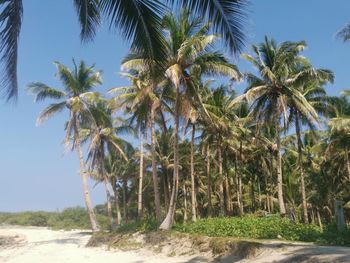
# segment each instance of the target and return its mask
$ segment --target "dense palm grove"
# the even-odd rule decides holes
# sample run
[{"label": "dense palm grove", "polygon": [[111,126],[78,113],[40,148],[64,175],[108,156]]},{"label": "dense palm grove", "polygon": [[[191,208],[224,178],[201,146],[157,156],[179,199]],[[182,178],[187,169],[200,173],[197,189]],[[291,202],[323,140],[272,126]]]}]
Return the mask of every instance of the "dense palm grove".
[{"label": "dense palm grove", "polygon": [[[309,60],[301,54],[307,43],[301,42],[287,42],[279,43],[267,38],[260,44],[252,47],[252,53],[241,55],[255,67],[254,73],[243,73],[224,55],[213,48],[220,37],[211,33],[210,24],[203,24],[184,10],[180,16],[168,15],[163,18],[163,31],[166,37],[166,59],[159,61],[146,59],[134,50],[124,58],[122,76],[129,80],[130,86],[112,88],[105,97],[97,91],[102,82],[101,73],[83,62],[74,65],[73,71],[57,62],[58,76],[63,85],[63,90],[55,89],[43,83],[31,83],[28,88],[36,94],[37,100],[50,99],[59,100],[46,108],[39,117],[39,123],[66,108],[69,112],[69,118],[67,122],[65,144],[78,152],[86,204],[93,229],[98,231],[98,227],[87,185],[87,176],[105,185],[107,201],[106,205],[112,228],[134,219],[154,218],[159,222],[161,229],[169,229],[174,222],[195,221],[199,218],[222,216],[241,216],[246,213],[268,214],[279,213],[296,221],[319,224],[332,221],[335,200],[349,201],[350,162],[349,157],[349,117],[350,104],[346,98],[347,92],[341,97],[329,97],[325,90],[326,85],[333,82],[334,75],[330,70],[314,68]],[[234,89],[238,82],[245,80],[246,88],[244,94],[237,96]],[[126,142],[125,133],[136,137]],[[220,82],[211,78],[221,76]],[[84,153],[83,144],[87,146]]]},{"label": "dense palm grove", "polygon": [[[85,201],[93,231],[100,230],[88,188],[88,178],[104,185],[106,196],[106,209],[112,229],[129,221],[153,217],[159,224],[160,229],[170,229],[174,222],[196,221],[201,218],[240,216],[253,213],[262,216],[278,213],[295,221],[322,225],[331,222],[334,216],[334,204],[337,199],[345,203],[345,209],[350,208],[350,182],[349,90],[339,97],[328,96],[325,88],[334,81],[334,73],[328,69],[316,68],[302,53],[306,46],[305,42],[277,42],[267,37],[259,45],[253,45],[250,52],[241,56],[252,65],[252,72],[241,72],[232,61],[232,54],[238,54],[242,49],[244,41],[243,28],[245,1],[188,1],[187,5],[194,13],[184,10],[179,14],[166,14],[165,6],[157,1],[82,1],[74,1],[82,27],[82,38],[86,40],[93,37],[102,15],[111,20],[111,25],[120,28],[126,39],[133,39],[132,48],[121,64],[122,74],[131,84],[109,90],[108,94],[101,94],[98,89],[102,84],[102,73],[84,62],[74,63],[73,69],[56,62],[57,74],[62,83],[61,90],[39,82],[29,84],[29,90],[36,95],[37,101],[54,100],[39,116],[39,124],[64,109],[68,114],[64,144],[67,149],[75,150],[78,154]],[[4,28],[2,35],[10,33],[0,51],[13,55],[3,58],[10,70],[4,81],[6,93],[9,99],[16,94],[16,52],[22,9],[21,1],[10,1],[7,17],[14,27]],[[236,94],[235,89],[239,85],[245,86],[244,94]],[[222,43],[229,48],[228,53],[216,49]],[[347,41],[348,34],[344,30],[339,35]],[[209,18],[207,23],[193,13]],[[167,1],[185,5],[185,1]],[[15,10],[19,16],[9,16]]]}]

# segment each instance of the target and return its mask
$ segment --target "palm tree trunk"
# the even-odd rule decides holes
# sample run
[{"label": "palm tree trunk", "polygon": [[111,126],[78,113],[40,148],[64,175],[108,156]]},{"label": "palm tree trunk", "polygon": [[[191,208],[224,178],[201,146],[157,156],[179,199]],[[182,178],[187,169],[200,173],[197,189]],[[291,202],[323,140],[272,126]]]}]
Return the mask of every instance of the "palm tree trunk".
[{"label": "palm tree trunk", "polygon": [[197,219],[196,214],[196,208],[197,204],[196,197],[195,185],[194,168],[194,149],[195,131],[195,124],[192,124],[192,128],[191,147],[191,153],[190,162],[191,162],[190,166],[191,180],[191,195],[192,213],[192,221],[195,222],[196,222]]},{"label": "palm tree trunk", "polygon": [[184,206],[184,217],[183,219],[185,224],[188,220],[188,216],[187,211],[188,207],[187,202],[187,195],[186,186],[186,182],[184,179],[183,186],[183,190]]},{"label": "palm tree trunk", "polygon": [[92,228],[92,232],[96,232],[100,231],[100,227],[97,221],[95,213],[93,209],[93,207],[90,195],[88,188],[88,181],[87,174],[85,166],[85,163],[81,146],[80,138],[79,134],[80,128],[80,124],[78,119],[75,113],[73,113],[74,123],[74,130],[75,144],[77,151],[80,163],[80,172],[82,179],[82,184],[83,188],[84,198]]},{"label": "palm tree trunk", "polygon": [[[241,217],[244,213],[243,201],[242,192],[242,178],[241,169],[243,164],[242,153],[243,149],[243,145],[241,141],[240,143],[239,154],[239,159],[236,154],[235,168],[236,178],[237,196],[237,201],[239,210],[239,214]],[[238,160],[239,162],[239,169],[238,166]]]},{"label": "palm tree trunk", "polygon": [[178,145],[179,137],[178,139],[179,125],[179,121],[180,99],[180,86],[176,85],[175,111],[175,118],[174,137],[174,141],[173,148],[174,156],[173,179],[173,184],[169,206],[168,212],[166,216],[166,217],[162,223],[159,228],[163,230],[170,230],[172,226],[174,220],[174,216],[176,207],[176,202],[178,190],[177,187],[179,166],[178,155]]},{"label": "palm tree trunk", "polygon": [[128,223],[128,217],[127,200],[127,181],[125,178],[123,181],[123,210],[125,223]]},{"label": "palm tree trunk", "polygon": [[286,212],[283,196],[283,188],[282,167],[282,161],[281,148],[280,127],[280,117],[279,110],[277,110],[275,115],[274,118],[276,133],[277,154],[277,181],[278,195],[279,207],[281,216],[285,216]]},{"label": "palm tree trunk", "polygon": [[142,199],[143,195],[143,183],[144,165],[144,161],[143,142],[143,133],[141,129],[140,127],[140,163],[139,178],[138,197],[138,219],[142,221],[143,215]]},{"label": "palm tree trunk", "polygon": [[305,180],[304,170],[302,160],[302,149],[301,130],[299,116],[299,112],[296,112],[295,126],[296,130],[297,139],[298,155],[298,163],[300,171],[301,188],[302,200],[303,219],[304,223],[308,223],[307,203],[306,197]]},{"label": "palm tree trunk", "polygon": [[115,227],[115,222],[113,216],[112,211],[111,196],[108,187],[108,180],[106,176],[104,176],[104,185],[106,194],[107,202],[107,210],[108,216],[110,220],[111,224],[111,228],[114,229]]},{"label": "palm tree trunk", "polygon": [[350,152],[347,146],[346,148],[345,156],[346,160],[347,171],[349,182],[350,180],[350,159],[349,154],[350,156]]},{"label": "palm tree trunk", "polygon": [[323,227],[321,218],[320,213],[318,208],[316,208],[317,218],[319,227],[320,227],[322,231],[323,229]]},{"label": "palm tree trunk", "polygon": [[250,182],[251,184],[251,191],[252,207],[252,211],[255,212],[256,212],[256,204],[255,195],[254,180],[256,178],[252,178]]},{"label": "palm tree trunk", "polygon": [[151,121],[150,126],[151,124],[151,145],[152,165],[152,175],[154,192],[154,196],[156,212],[156,218],[157,222],[160,222],[161,218],[160,200],[158,182],[157,167],[156,163],[156,159],[155,140],[156,140],[155,135],[154,121],[155,115],[155,109],[152,108],[151,113]]},{"label": "palm tree trunk", "polygon": [[258,196],[258,210],[261,209],[262,205],[261,189],[260,179],[258,175],[257,180]]},{"label": "palm tree trunk", "polygon": [[226,207],[228,217],[233,215],[233,205],[231,193],[231,181],[228,164],[226,157],[226,154],[225,157],[225,163],[224,161],[225,167],[225,185],[226,203]]},{"label": "palm tree trunk", "polygon": [[122,219],[120,209],[119,201],[119,197],[117,188],[116,181],[115,181],[113,182],[112,183],[112,187],[114,194],[115,203],[116,213],[116,221],[118,222],[116,222],[118,226],[121,224]]},{"label": "palm tree trunk", "polygon": [[169,203],[169,199],[170,193],[168,180],[168,169],[164,167],[162,168],[163,172],[163,182],[164,198],[164,206],[166,211],[167,211]]},{"label": "palm tree trunk", "polygon": [[270,196],[269,191],[270,190],[266,189],[266,208],[268,213],[271,213],[270,200]]},{"label": "palm tree trunk", "polygon": [[225,181],[223,174],[223,165],[222,150],[221,146],[218,146],[218,153],[219,171],[219,186],[220,204],[220,216],[224,216],[225,212],[224,201],[224,179]]},{"label": "palm tree trunk", "polygon": [[208,217],[212,217],[212,199],[211,178],[210,171],[211,167],[210,156],[210,147],[208,142],[207,149],[206,159],[207,161],[207,172],[206,170],[207,176],[207,186],[208,204]]},{"label": "palm tree trunk", "polygon": [[226,213],[227,215],[231,215],[231,202],[230,189],[229,184],[228,173],[226,173],[225,178],[225,199]]},{"label": "palm tree trunk", "polygon": [[274,167],[273,163],[275,158],[274,155],[273,151],[271,151],[270,156],[271,164],[270,169],[271,167],[270,174],[270,180],[269,189],[270,203],[271,213],[274,213],[274,193],[273,189],[274,175]]}]

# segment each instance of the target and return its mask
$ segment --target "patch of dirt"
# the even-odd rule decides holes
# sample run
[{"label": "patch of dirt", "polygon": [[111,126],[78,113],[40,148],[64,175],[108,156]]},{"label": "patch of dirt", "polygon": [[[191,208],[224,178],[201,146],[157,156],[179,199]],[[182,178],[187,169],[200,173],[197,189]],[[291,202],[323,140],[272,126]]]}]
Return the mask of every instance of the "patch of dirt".
[{"label": "patch of dirt", "polygon": [[0,235],[0,250],[2,250],[16,246],[18,246],[24,243],[25,241],[23,236],[17,235]]}]

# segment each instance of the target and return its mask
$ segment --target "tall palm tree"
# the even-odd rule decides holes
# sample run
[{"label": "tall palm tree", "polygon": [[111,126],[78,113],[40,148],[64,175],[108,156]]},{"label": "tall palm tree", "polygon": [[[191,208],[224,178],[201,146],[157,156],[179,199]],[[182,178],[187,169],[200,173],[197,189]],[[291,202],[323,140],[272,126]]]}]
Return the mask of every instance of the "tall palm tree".
[{"label": "tall palm tree", "polygon": [[299,65],[294,70],[295,80],[292,85],[297,90],[298,90],[310,105],[314,111],[309,110],[292,97],[290,103],[290,114],[289,119],[293,121],[294,119],[298,152],[298,163],[300,175],[300,183],[302,198],[303,222],[308,224],[307,202],[305,184],[305,176],[303,164],[303,160],[302,128],[302,124],[307,125],[311,130],[315,130],[315,121],[318,122],[318,115],[315,115],[314,112],[324,115],[326,112],[328,99],[323,85],[334,80],[334,75],[330,70],[312,68],[311,64],[306,60],[304,65]]},{"label": "tall palm tree", "polygon": [[[173,146],[174,156],[174,167],[173,186],[167,215],[160,227],[162,229],[170,229],[172,225],[175,209],[177,194],[177,185],[179,170],[178,137],[180,121],[180,112],[181,98],[183,91],[187,87],[192,85],[190,71],[195,68],[200,71],[203,75],[225,75],[234,78],[238,78],[238,71],[235,65],[228,62],[222,54],[212,51],[211,47],[217,39],[216,35],[209,34],[210,24],[201,25],[202,19],[196,18],[191,18],[189,11],[183,10],[178,18],[174,15],[168,15],[163,18],[163,28],[167,35],[167,40],[166,45],[167,55],[165,60],[154,64],[160,64],[165,65],[165,76],[175,88],[174,124],[174,142]],[[130,69],[144,68],[148,64],[146,59],[136,55],[131,56],[124,62],[123,67]]]},{"label": "tall palm tree", "polygon": [[[218,1],[206,0],[168,0],[170,1],[150,0],[73,0],[73,4],[75,8],[81,28],[81,40],[85,41],[93,39],[99,26],[104,17],[108,20],[110,27],[119,29],[123,38],[131,41],[133,49],[143,54],[144,57],[153,58],[166,58],[166,49],[164,45],[164,39],[161,31],[162,17],[167,10],[166,4],[174,5],[179,4],[184,7],[188,7],[192,12],[213,22],[214,26],[213,29],[224,37],[225,43],[234,53],[238,53],[242,50],[245,40],[244,26],[246,18],[246,12],[247,0],[222,0]],[[5,74],[1,82],[1,87],[7,99],[16,98],[18,89],[17,82],[17,59],[18,41],[21,28],[23,12],[23,5],[22,0],[1,0],[0,3],[1,14],[0,21],[3,26],[0,31],[0,51],[2,55],[1,60],[3,69]]]},{"label": "tall palm tree", "polygon": [[96,98],[93,102],[93,104],[88,108],[92,116],[91,121],[85,126],[87,126],[84,130],[86,134],[90,139],[90,143],[88,149],[88,159],[90,162],[90,169],[98,172],[98,175],[104,183],[107,197],[107,206],[112,228],[116,225],[112,214],[111,196],[108,187],[109,178],[106,171],[105,162],[107,154],[112,155],[113,153],[119,155],[127,161],[128,160],[123,150],[126,142],[120,138],[116,136],[119,127],[115,127],[113,122],[112,111],[105,100],[101,98]]},{"label": "tall palm tree", "polygon": [[[349,127],[350,127],[350,109],[348,100],[345,99],[339,106],[341,106],[346,109],[338,109],[338,115],[330,120],[329,125],[331,129],[330,134],[330,141],[327,150],[327,155],[333,157],[337,156],[343,161],[348,179],[350,181],[350,131]],[[350,90],[346,90],[342,92],[344,96],[350,97]]]},{"label": "tall palm tree", "polygon": [[88,211],[91,224],[93,231],[99,231],[100,228],[96,219],[88,188],[88,175],[81,145],[81,138],[80,134],[81,130],[81,123],[83,119],[83,115],[89,118],[89,111],[88,106],[89,102],[95,95],[92,91],[95,87],[102,84],[101,71],[94,71],[94,66],[88,66],[82,61],[77,65],[73,60],[74,66],[73,70],[57,62],[55,63],[57,67],[57,75],[63,85],[63,90],[57,89],[41,82],[35,82],[28,84],[28,90],[36,95],[36,101],[41,101],[47,99],[52,99],[59,100],[59,102],[51,104],[40,113],[37,122],[40,124],[59,112],[65,109],[68,109],[70,117],[66,129],[66,134],[65,143],[68,144],[72,134],[73,136],[73,146],[72,148],[77,150],[78,155],[80,162],[80,173],[82,178],[85,203]]},{"label": "tall palm tree", "polygon": [[260,77],[248,72],[247,77],[249,85],[245,93],[239,99],[245,98],[249,101],[253,101],[252,107],[254,114],[259,122],[266,121],[272,121],[275,129],[276,155],[277,164],[276,166],[278,182],[278,195],[279,205],[281,216],[286,213],[285,205],[283,197],[282,157],[281,152],[281,120],[283,116],[283,121],[285,128],[288,118],[288,109],[290,100],[294,101],[300,111],[307,112],[310,117],[317,118],[316,112],[299,91],[292,87],[291,83],[295,82],[296,77],[293,73],[293,69],[298,65],[304,63],[305,59],[298,54],[306,47],[306,42],[284,42],[278,45],[276,42],[265,37],[265,41],[258,46],[253,45],[254,56],[244,54],[243,57],[247,60],[252,63],[254,67],[258,70]]},{"label": "tall palm tree", "polygon": [[[156,162],[155,143],[155,121],[156,113],[160,106],[161,101],[153,84],[154,82],[149,75],[149,72],[139,72],[131,70],[133,71],[130,73],[123,73],[122,75],[126,77],[131,81],[132,85],[127,87],[123,87],[111,89],[109,93],[119,93],[113,100],[120,104],[128,110],[128,112],[132,111],[132,116],[130,120],[132,122],[136,121],[137,126],[139,127],[141,135],[145,129],[151,128],[151,144],[152,166],[152,175],[154,190],[154,195],[156,210],[156,218],[159,222],[161,218],[160,197],[159,192],[158,179]],[[140,167],[140,175],[143,174],[143,155],[142,153],[140,163],[142,163]],[[140,176],[139,189],[139,193],[142,189],[142,178]],[[143,203],[141,199],[139,203]]]},{"label": "tall palm tree", "polygon": [[[223,169],[224,162],[226,162],[226,155],[224,149],[228,148],[228,142],[232,140],[233,134],[233,130],[230,125],[237,117],[234,112],[230,105],[232,96],[226,95],[227,87],[221,86],[208,94],[210,95],[208,97],[204,102],[204,106],[210,118],[209,122],[205,124],[207,127],[206,136],[212,137],[211,141],[215,142],[217,158],[218,158],[219,181],[219,185],[220,215],[225,215],[225,205],[224,189],[227,188],[227,178],[224,174]],[[226,194],[228,194],[228,190],[225,190]],[[226,197],[226,201],[230,200]]]}]

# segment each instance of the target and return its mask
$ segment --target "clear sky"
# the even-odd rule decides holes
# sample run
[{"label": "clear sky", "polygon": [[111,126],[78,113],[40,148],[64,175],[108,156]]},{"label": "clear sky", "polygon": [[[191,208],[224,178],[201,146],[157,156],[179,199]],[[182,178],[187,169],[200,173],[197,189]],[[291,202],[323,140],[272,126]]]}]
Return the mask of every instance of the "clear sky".
[{"label": "clear sky", "polygon": [[[108,32],[107,25],[101,29],[94,42],[82,45],[79,39],[79,28],[71,0],[50,1],[36,0],[24,0],[24,18],[19,51],[19,99],[16,105],[1,102],[0,119],[0,211],[43,210],[55,210],[70,206],[84,205],[80,177],[78,176],[79,164],[75,153],[65,153],[61,143],[64,137],[64,123],[67,117],[66,113],[60,114],[39,127],[35,126],[36,117],[47,103],[34,103],[34,98],[25,91],[26,84],[33,81],[40,81],[59,88],[60,84],[55,77],[55,68],[52,61],[58,61],[71,67],[72,58],[78,60],[83,59],[90,64],[95,63],[97,69],[103,69],[104,84],[100,91],[125,84],[125,80],[121,79],[118,75],[121,59],[128,53],[128,43],[122,40],[116,32]],[[336,73],[336,82],[327,89],[330,94],[337,95],[342,89],[350,87],[350,44],[345,44],[334,38],[335,33],[350,19],[350,0],[344,0],[251,0],[248,30],[249,39],[247,46],[262,41],[265,35],[275,38],[279,42],[287,40],[295,41],[304,40],[308,42],[308,48],[304,53],[317,67],[328,68]],[[106,199],[100,186],[96,186],[91,191],[94,204],[102,203]],[[243,71],[252,70],[248,64],[239,60],[238,64]]]}]

